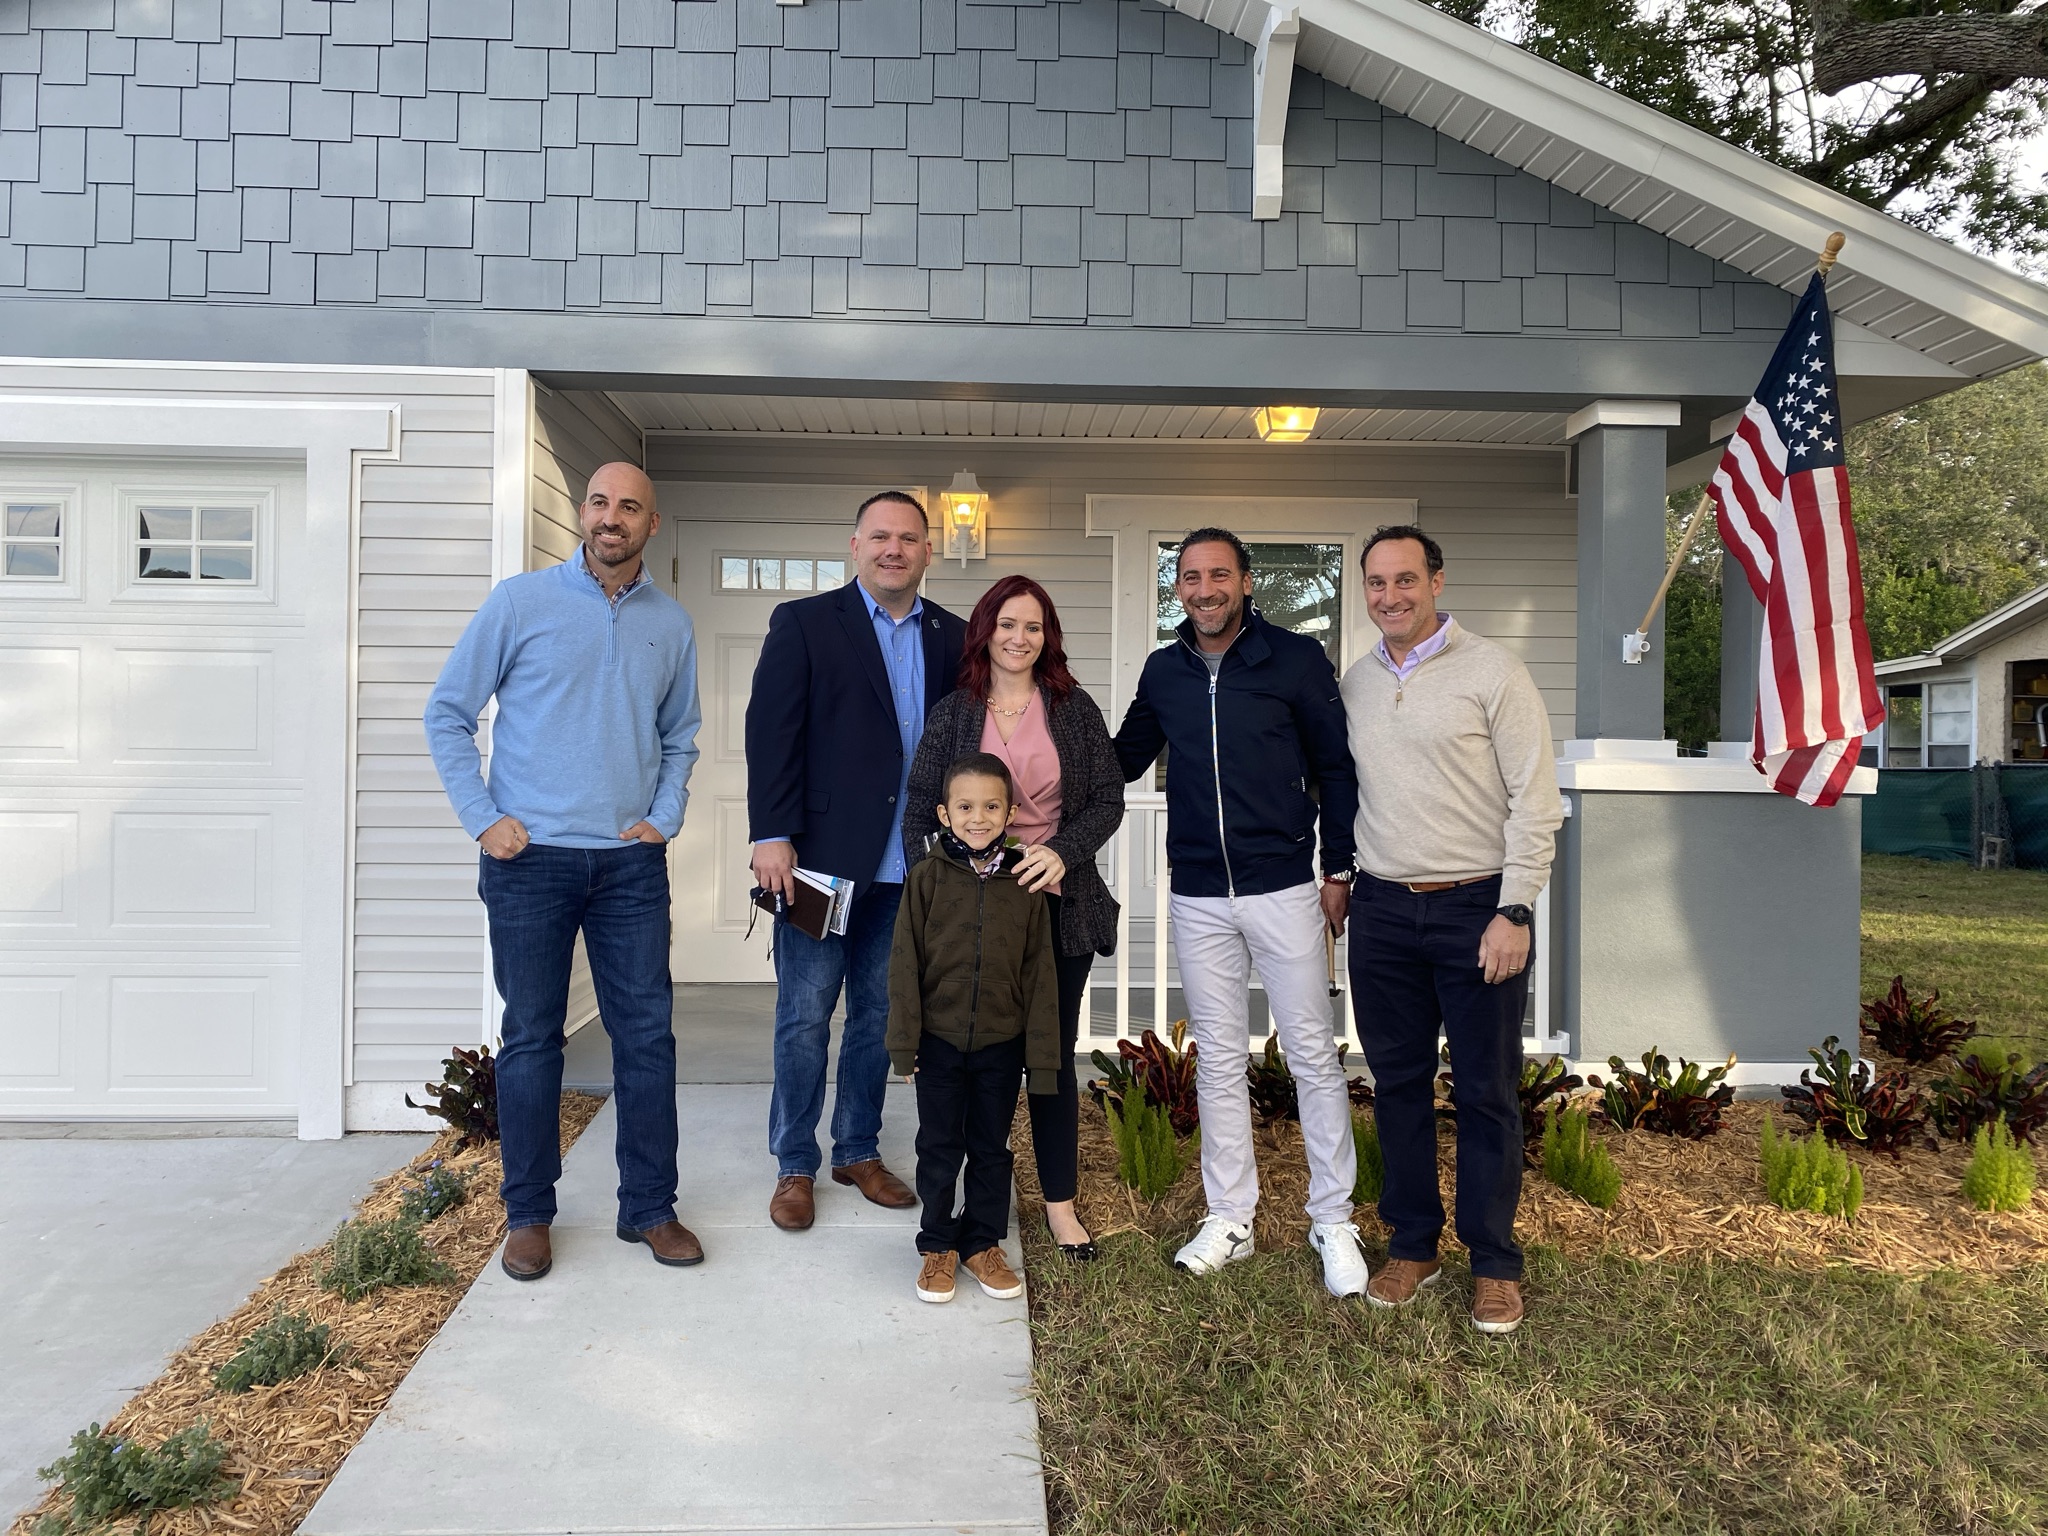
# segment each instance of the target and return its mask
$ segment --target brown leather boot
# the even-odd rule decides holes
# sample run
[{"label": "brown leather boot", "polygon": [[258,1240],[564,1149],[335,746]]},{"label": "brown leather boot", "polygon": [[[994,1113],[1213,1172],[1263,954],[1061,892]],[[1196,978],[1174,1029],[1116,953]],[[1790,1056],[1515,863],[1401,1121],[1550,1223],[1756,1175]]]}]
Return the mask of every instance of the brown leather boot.
[{"label": "brown leather boot", "polygon": [[810,1176],[787,1175],[778,1179],[769,1206],[769,1213],[774,1224],[785,1231],[801,1231],[812,1227],[815,1215],[813,1180]]},{"label": "brown leather boot", "polygon": [[549,1273],[552,1263],[550,1228],[546,1225],[531,1225],[514,1230],[507,1238],[501,1259],[501,1266],[506,1274],[517,1281],[535,1281]]},{"label": "brown leather boot", "polygon": [[672,1219],[651,1228],[637,1230],[620,1224],[615,1233],[622,1241],[647,1244],[657,1262],[672,1267],[688,1267],[702,1262],[705,1254],[696,1236],[678,1221]]},{"label": "brown leather boot", "polygon": [[834,1168],[831,1176],[837,1184],[855,1186],[872,1203],[891,1209],[909,1209],[920,1203],[914,1192],[885,1167],[880,1158]]}]

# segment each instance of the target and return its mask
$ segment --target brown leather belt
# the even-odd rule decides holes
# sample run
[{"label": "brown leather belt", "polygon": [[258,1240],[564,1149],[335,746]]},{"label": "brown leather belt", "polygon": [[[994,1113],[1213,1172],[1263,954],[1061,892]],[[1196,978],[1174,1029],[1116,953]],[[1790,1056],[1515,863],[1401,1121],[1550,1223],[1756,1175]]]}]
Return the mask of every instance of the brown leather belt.
[{"label": "brown leather belt", "polygon": [[1432,893],[1446,891],[1481,882],[1495,877],[1489,875],[1458,881],[1432,882],[1416,883],[1402,882],[1405,888],[1416,893]]}]

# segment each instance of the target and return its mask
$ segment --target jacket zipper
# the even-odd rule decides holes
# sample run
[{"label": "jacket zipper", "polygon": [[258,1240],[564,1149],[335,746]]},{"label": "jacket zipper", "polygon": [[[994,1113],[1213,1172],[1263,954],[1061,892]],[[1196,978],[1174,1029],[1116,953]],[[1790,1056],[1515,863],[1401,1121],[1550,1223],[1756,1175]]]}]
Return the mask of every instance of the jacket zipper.
[{"label": "jacket zipper", "polygon": [[978,1018],[978,999],[983,960],[983,929],[987,878],[977,877],[977,903],[975,956],[970,995],[970,1014],[965,1051],[971,1054],[974,1047],[974,1036]]},{"label": "jacket zipper", "polygon": [[[1389,658],[1382,657],[1382,663],[1395,678],[1396,690],[1394,701],[1397,708],[1403,700],[1405,689],[1405,680]],[[1444,652],[1442,647],[1423,659],[1416,664],[1416,670]],[[1415,675],[1411,671],[1410,676]]]},{"label": "jacket zipper", "polygon": [[[1221,780],[1217,696],[1221,664],[1220,660],[1217,668],[1209,674],[1208,686],[1212,756],[1212,780],[1215,789],[1216,809],[1220,854],[1225,868],[1227,894],[1234,899],[1234,873],[1229,859]],[[1243,634],[1246,627],[1241,624],[1239,634],[1226,649],[1225,656]],[[1188,647],[1199,659],[1201,654]]]}]

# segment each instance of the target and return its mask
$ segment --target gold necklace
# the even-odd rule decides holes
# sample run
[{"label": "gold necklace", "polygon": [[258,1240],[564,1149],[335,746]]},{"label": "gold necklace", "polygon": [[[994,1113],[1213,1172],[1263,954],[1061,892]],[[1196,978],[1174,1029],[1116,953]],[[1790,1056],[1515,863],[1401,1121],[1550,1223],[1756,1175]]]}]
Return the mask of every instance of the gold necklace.
[{"label": "gold necklace", "polygon": [[991,713],[1008,718],[1013,718],[1019,716],[1028,710],[1035,693],[1027,697],[1025,703],[1013,709],[1000,708],[994,701],[992,694],[985,702],[985,707]]}]

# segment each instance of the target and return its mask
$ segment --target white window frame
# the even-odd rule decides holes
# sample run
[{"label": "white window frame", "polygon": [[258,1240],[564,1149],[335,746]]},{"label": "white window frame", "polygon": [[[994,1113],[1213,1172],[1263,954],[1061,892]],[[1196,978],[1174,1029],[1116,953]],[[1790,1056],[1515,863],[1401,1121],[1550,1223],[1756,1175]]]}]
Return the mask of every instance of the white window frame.
[{"label": "white window frame", "polygon": [[[1966,755],[1964,763],[1939,765],[1948,769],[1971,766],[1977,760],[1977,703],[1975,681],[1968,673],[1888,681],[1883,684],[1888,715],[1884,728],[1884,750],[1880,767],[1900,767],[1889,761],[1894,747],[1891,739],[1890,700],[1893,689],[1918,688],[1920,697],[1920,738],[1916,768],[1932,768],[1931,753],[1936,744],[1947,747],[1962,746]],[[1962,686],[1969,701],[1967,711],[1944,710],[1943,715],[1963,715],[1967,722],[1965,740],[1960,743],[1934,743],[1933,738],[1933,690],[1942,685]]]},{"label": "white window frame", "polygon": [[[8,599],[79,599],[82,595],[81,573],[84,567],[83,488],[80,483],[25,479],[18,481],[0,480],[0,509],[8,502],[54,501],[60,504],[58,541],[59,571],[57,577],[6,575],[4,555],[0,555],[0,591]],[[0,541],[17,542],[5,539],[4,522],[0,522]],[[45,543],[41,540],[21,540],[27,543]]]},{"label": "white window frame", "polygon": [[[795,554],[766,552],[720,551],[712,557],[718,564],[718,575],[713,589],[720,594],[753,594],[782,592],[798,598],[819,592],[836,590],[852,581],[855,577],[852,558],[843,552],[820,554]],[[783,566],[792,560],[809,561],[813,567],[813,580],[811,586],[798,588],[781,585],[771,587],[754,584],[759,561],[772,560]],[[728,586],[724,579],[724,561],[741,560],[747,562],[750,583],[745,587]],[[820,587],[816,584],[815,567],[819,562],[838,562],[843,572],[840,580],[834,587]]]},{"label": "white window frame", "polygon": [[[278,486],[265,480],[238,484],[228,479],[203,482],[118,484],[116,493],[120,519],[122,562],[116,601],[269,603],[275,600],[274,582]],[[142,507],[153,504],[192,508],[196,510],[254,507],[254,546],[251,581],[146,578],[138,574]],[[191,545],[196,550],[199,544],[196,525]]]}]

